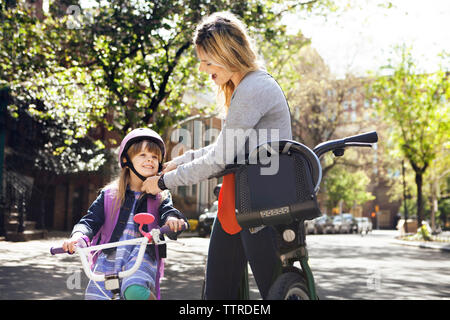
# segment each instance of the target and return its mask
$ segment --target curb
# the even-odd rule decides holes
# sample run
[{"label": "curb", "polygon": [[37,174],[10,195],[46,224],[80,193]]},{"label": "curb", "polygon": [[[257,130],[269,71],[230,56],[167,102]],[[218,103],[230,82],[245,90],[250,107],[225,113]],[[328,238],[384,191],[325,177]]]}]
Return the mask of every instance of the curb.
[{"label": "curb", "polygon": [[450,244],[446,244],[432,243],[413,241],[395,240],[391,240],[391,243],[400,245],[411,246],[427,249],[432,249],[439,250],[445,252],[450,252]]}]

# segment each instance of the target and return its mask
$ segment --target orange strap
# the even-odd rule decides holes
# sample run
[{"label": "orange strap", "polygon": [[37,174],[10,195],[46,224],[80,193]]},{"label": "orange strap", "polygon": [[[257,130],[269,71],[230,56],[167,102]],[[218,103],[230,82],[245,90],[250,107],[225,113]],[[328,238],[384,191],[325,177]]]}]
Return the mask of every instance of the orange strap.
[{"label": "orange strap", "polygon": [[239,225],[236,218],[235,207],[235,173],[231,173],[224,176],[221,189],[219,194],[218,203],[218,213],[217,215],[220,222],[224,231],[232,235],[238,233],[243,229]]}]

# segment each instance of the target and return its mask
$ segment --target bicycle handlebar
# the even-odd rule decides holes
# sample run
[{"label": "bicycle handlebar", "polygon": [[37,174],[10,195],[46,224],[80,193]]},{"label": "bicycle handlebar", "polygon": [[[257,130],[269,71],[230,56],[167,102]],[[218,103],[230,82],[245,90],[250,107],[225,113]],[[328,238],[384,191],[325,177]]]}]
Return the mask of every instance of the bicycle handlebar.
[{"label": "bicycle handlebar", "polygon": [[368,132],[352,136],[348,137],[347,137],[343,139],[345,143],[353,142],[366,143],[374,143],[378,142],[378,136],[375,130],[374,131]]},{"label": "bicycle handlebar", "polygon": [[315,147],[313,151],[315,152],[318,157],[322,156],[325,152],[340,150],[344,149],[347,147],[370,147],[378,141],[378,136],[375,130],[370,132],[364,133],[352,136],[346,137],[342,139],[332,140],[321,143]]},{"label": "bicycle handlebar", "polygon": [[[50,249],[50,253],[53,255],[66,253],[71,255],[75,253],[71,253],[67,251],[66,251],[61,247],[51,247]],[[166,234],[171,232],[170,227],[166,225],[158,229],[155,230],[159,230],[160,234]],[[187,225],[185,223],[184,225],[180,231],[184,231],[187,229]],[[104,247],[100,249],[104,249],[106,247]],[[84,241],[87,243],[87,242],[85,239]],[[97,245],[96,247],[98,247]]]},{"label": "bicycle handlebar", "polygon": [[[142,262],[147,244],[153,240],[156,246],[157,245],[164,243],[159,236],[171,232],[170,227],[166,225],[158,229],[153,229],[143,237],[139,238],[116,242],[93,246],[87,246],[87,242],[83,237],[78,240],[78,244],[75,248],[75,252],[79,254],[84,270],[89,279],[96,281],[105,281],[105,274],[94,273],[91,269],[87,257],[90,252],[94,251],[98,251],[103,249],[112,248],[124,245],[140,245],[140,247],[136,261],[130,269],[119,272],[117,276],[120,278],[124,278],[129,276],[136,272]],[[65,251],[62,247],[53,247],[49,249],[52,255],[66,253],[70,253]],[[180,231],[186,230],[187,224],[185,223]]]}]

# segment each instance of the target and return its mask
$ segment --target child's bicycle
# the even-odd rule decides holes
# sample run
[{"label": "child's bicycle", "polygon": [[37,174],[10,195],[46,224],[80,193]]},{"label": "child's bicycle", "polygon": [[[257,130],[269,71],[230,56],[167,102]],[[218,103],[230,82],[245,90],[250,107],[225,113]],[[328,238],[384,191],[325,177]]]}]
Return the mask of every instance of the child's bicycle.
[{"label": "child's bicycle", "polygon": [[[308,263],[308,253],[306,245],[304,221],[316,218],[321,215],[316,198],[322,177],[322,169],[319,158],[331,150],[335,156],[342,156],[346,147],[370,147],[379,140],[375,131],[341,139],[328,141],[318,145],[312,150],[306,146],[295,141],[287,140],[271,142],[261,145],[248,156],[245,164],[230,165],[216,177],[231,173],[235,173],[236,216],[241,228],[252,228],[262,226],[273,226],[277,232],[282,264],[282,272],[273,283],[266,299],[273,300],[318,300],[313,274]],[[249,299],[248,278],[247,268],[243,275],[240,290],[240,298]],[[294,266],[294,262],[300,262],[301,269]]]},{"label": "child's bicycle", "polygon": [[[81,237],[76,245],[75,252],[80,256],[84,271],[88,278],[96,284],[101,292],[108,298],[110,297],[102,291],[97,282],[105,282],[105,289],[111,291],[112,295],[112,300],[120,299],[120,280],[130,276],[138,270],[143,260],[147,245],[153,242],[155,246],[156,255],[158,256],[158,245],[164,244],[168,241],[177,242],[173,240],[161,240],[161,236],[172,231],[167,225],[160,228],[154,228],[148,232],[143,231],[143,226],[151,223],[156,219],[151,213],[139,213],[134,216],[134,220],[139,226],[139,230],[143,237],[139,238],[93,246],[89,246],[89,239],[85,236]],[[126,245],[141,245],[134,265],[130,269],[111,274],[97,273],[91,269],[92,264],[90,257],[95,254],[104,249],[113,248]],[[155,286],[157,298],[160,299],[159,284],[159,263],[158,265]],[[66,253],[62,247],[53,247],[49,250],[52,255]],[[186,230],[186,223],[181,231]]]}]

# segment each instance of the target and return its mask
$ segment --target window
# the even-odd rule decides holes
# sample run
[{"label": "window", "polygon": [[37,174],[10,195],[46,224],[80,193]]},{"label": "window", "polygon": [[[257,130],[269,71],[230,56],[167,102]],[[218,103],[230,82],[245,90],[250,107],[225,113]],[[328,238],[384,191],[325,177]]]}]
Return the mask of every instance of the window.
[{"label": "window", "polygon": [[343,104],[343,108],[344,110],[348,110],[349,105],[348,101],[344,101]]},{"label": "window", "polygon": [[201,121],[194,121],[193,124],[193,136],[194,134],[193,143],[194,143],[193,148],[194,150],[197,149],[201,148],[203,145],[202,140],[203,134],[202,130],[203,124]]},{"label": "window", "polygon": [[186,197],[187,195],[187,186],[179,186],[177,189],[177,193],[179,196]]},{"label": "window", "polygon": [[[204,146],[208,146],[211,143],[209,135],[210,136],[211,136],[210,131],[209,132],[210,128],[210,126],[209,125],[205,125],[205,137]],[[208,134],[206,136],[206,133],[210,133]]]},{"label": "window", "polygon": [[191,193],[192,197],[197,197],[197,184],[195,184],[191,186]]}]

